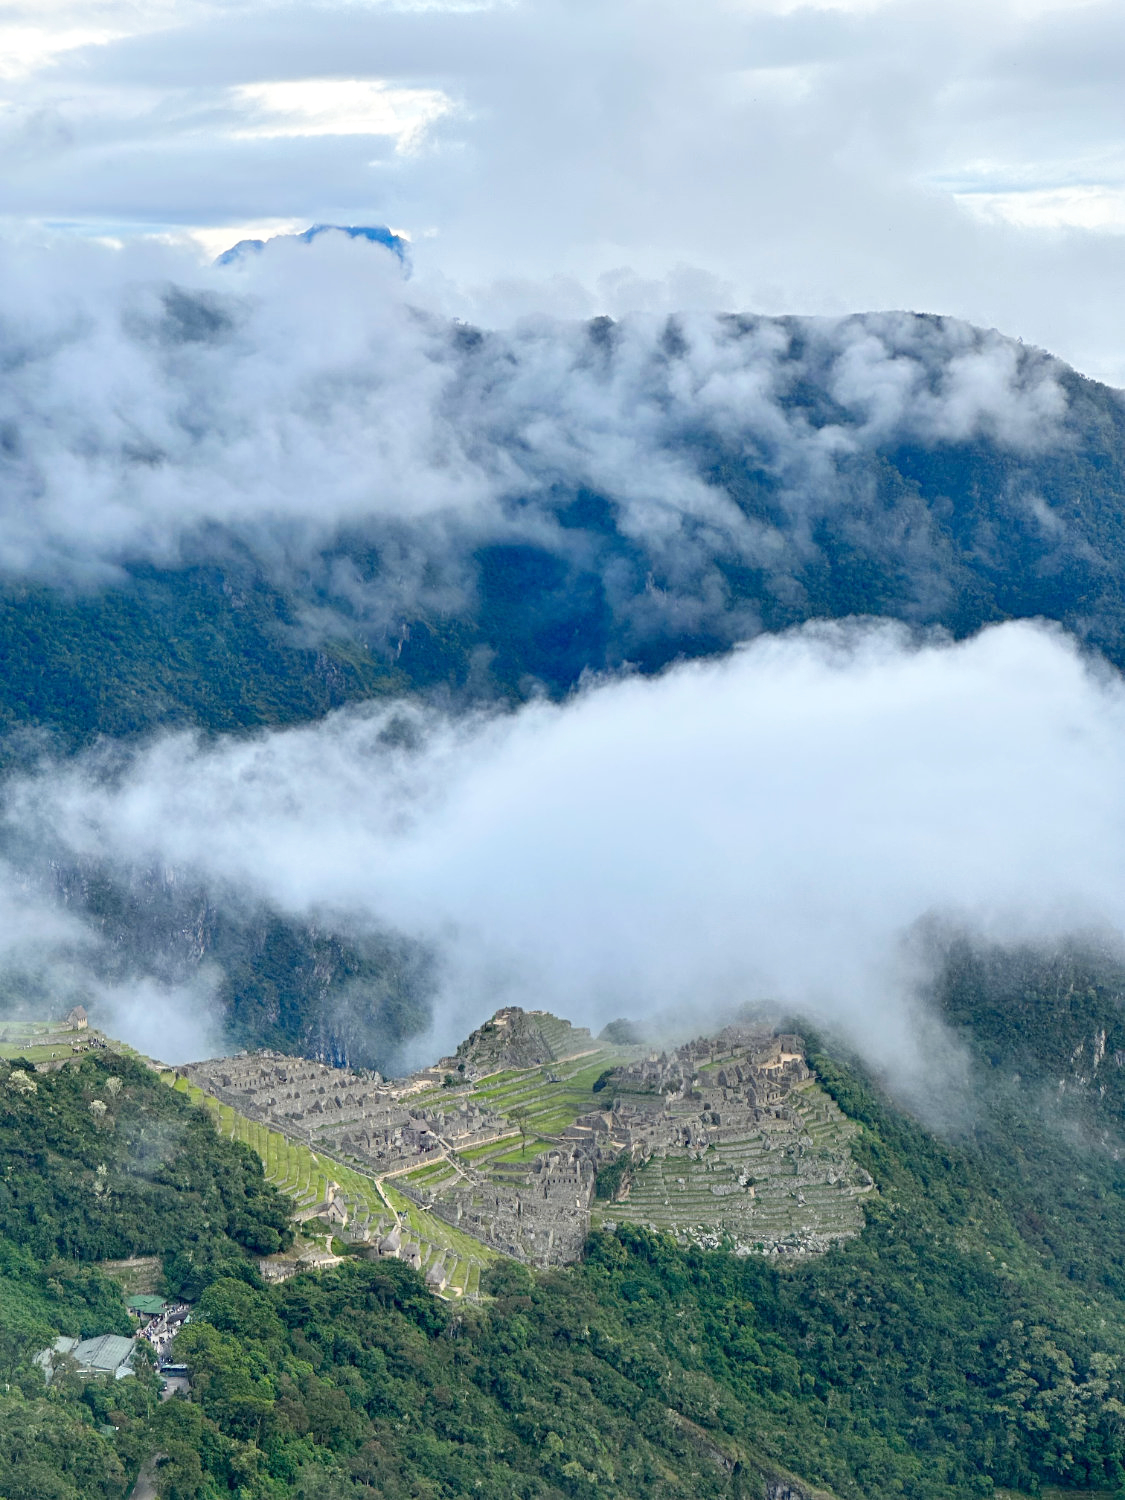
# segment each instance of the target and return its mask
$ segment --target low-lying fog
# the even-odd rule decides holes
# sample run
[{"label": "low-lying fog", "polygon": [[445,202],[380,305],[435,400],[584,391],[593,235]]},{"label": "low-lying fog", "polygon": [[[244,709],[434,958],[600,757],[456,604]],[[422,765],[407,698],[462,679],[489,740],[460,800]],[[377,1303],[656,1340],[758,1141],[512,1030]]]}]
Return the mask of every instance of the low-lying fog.
[{"label": "low-lying fog", "polygon": [[[908,938],[917,921],[935,913],[994,938],[1046,941],[1085,926],[1125,929],[1125,688],[1054,627],[1006,623],[959,644],[882,624],[845,623],[760,639],[722,660],[676,667],[657,679],[622,678],[594,683],[567,702],[454,720],[404,705],[341,712],[311,726],[218,743],[179,733],[126,756],[119,749],[42,767],[7,787],[8,831],[123,867],[170,867],[231,898],[253,899],[342,931],[389,925],[435,946],[442,959],[432,1032],[418,1043],[418,1060],[440,1053],[501,1003],[547,1007],[596,1029],[617,1015],[677,1017],[686,1033],[708,1028],[724,1008],[764,996],[840,1029],[874,1065],[919,1082],[942,1054],[918,1000],[921,961]],[[113,997],[118,1028],[152,1046],[155,1027],[181,1054],[214,1039],[191,1034],[191,1011],[208,1020],[204,985],[185,996]],[[36,941],[72,954],[73,932],[44,930]],[[28,906],[23,931],[61,917]]]}]

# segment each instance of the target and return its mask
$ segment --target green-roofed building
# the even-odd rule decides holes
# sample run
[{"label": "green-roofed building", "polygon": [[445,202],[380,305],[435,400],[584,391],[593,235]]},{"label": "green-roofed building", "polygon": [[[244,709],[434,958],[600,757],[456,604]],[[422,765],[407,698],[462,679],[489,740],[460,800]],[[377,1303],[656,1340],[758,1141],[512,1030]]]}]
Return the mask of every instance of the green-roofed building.
[{"label": "green-roofed building", "polygon": [[157,1295],[151,1294],[140,1294],[125,1298],[128,1309],[138,1317],[157,1317],[166,1308],[167,1304],[164,1299]]}]

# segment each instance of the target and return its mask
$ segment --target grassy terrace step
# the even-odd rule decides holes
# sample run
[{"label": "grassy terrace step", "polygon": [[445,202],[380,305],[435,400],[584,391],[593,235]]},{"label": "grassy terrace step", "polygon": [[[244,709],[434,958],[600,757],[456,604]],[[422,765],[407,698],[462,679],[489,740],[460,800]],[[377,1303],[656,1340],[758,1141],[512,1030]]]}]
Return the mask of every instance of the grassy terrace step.
[{"label": "grassy terrace step", "polygon": [[[824,1173],[837,1163],[845,1169],[848,1145],[858,1129],[815,1084],[804,1086],[793,1102],[794,1127],[783,1133],[768,1133],[712,1145],[701,1158],[686,1153],[655,1157],[635,1174],[627,1197],[621,1201],[597,1206],[595,1221],[636,1222],[678,1234],[724,1229],[745,1244],[758,1240],[791,1241],[809,1233],[824,1236],[854,1232],[862,1225],[862,1212],[850,1183],[811,1179],[810,1173]],[[738,1180],[747,1176],[753,1193]]]},{"label": "grassy terrace step", "polygon": [[524,1171],[540,1154],[553,1148],[554,1142],[546,1139],[529,1136],[525,1145],[511,1145],[501,1154],[490,1158],[481,1169],[487,1171],[491,1175],[517,1170]]},{"label": "grassy terrace step", "polygon": [[511,1134],[507,1135],[496,1141],[457,1153],[458,1159],[472,1165],[477,1166],[497,1155],[512,1149],[513,1142],[519,1139],[517,1131],[513,1130]]},{"label": "grassy terrace step", "polygon": [[[456,1153],[456,1160],[501,1182],[518,1182],[537,1155],[552,1148],[579,1116],[610,1103],[609,1098],[593,1094],[593,1085],[604,1071],[633,1054],[625,1050],[597,1046],[585,1056],[523,1069],[508,1069],[487,1075],[474,1084],[447,1089],[431,1089],[409,1096],[412,1107],[450,1108],[469,1101],[507,1117],[509,1130],[499,1139]],[[405,1174],[399,1180],[417,1191],[451,1186],[454,1179],[450,1171],[436,1165]],[[562,1022],[549,1036],[551,1044],[570,1035]]]},{"label": "grassy terrace step", "polygon": [[412,1171],[401,1174],[401,1179],[413,1185],[417,1185],[433,1180],[449,1177],[457,1177],[457,1170],[445,1159],[441,1161],[427,1164]]},{"label": "grassy terrace step", "polygon": [[[330,1181],[338,1184],[353,1219],[366,1217],[376,1239],[389,1230],[397,1215],[405,1237],[420,1243],[423,1272],[442,1255],[448,1279],[446,1295],[479,1296],[481,1268],[499,1257],[490,1249],[416,1205],[387,1182],[377,1186],[373,1177],[245,1117],[181,1078],[166,1075],[175,1088],[210,1110],[223,1134],[248,1144],[262,1159],[266,1177],[293,1200],[299,1211],[325,1200]],[[456,1171],[443,1161],[420,1168],[420,1174]]]},{"label": "grassy terrace step", "polygon": [[0,1059],[7,1061],[23,1059],[33,1064],[48,1062],[68,1061],[100,1048],[136,1057],[135,1049],[105,1035],[93,1028],[68,1030],[64,1022],[18,1021],[0,1021]]}]

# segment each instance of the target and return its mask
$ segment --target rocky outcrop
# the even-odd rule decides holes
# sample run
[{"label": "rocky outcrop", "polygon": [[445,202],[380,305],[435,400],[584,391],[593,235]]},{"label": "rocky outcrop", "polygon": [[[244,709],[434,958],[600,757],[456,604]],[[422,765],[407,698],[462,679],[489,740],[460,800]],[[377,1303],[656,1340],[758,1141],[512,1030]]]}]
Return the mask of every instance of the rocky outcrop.
[{"label": "rocky outcrop", "polygon": [[508,1069],[524,1069],[592,1052],[596,1045],[588,1029],[575,1027],[545,1011],[525,1011],[518,1007],[504,1007],[460,1044],[454,1057],[443,1061],[452,1065],[463,1064],[477,1076]]}]

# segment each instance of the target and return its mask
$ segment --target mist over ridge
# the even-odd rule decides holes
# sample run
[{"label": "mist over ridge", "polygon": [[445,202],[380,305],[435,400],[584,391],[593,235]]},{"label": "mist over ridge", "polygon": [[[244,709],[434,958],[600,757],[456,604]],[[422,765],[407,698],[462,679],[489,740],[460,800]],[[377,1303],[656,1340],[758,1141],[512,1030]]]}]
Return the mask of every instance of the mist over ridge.
[{"label": "mist over ridge", "polygon": [[833,319],[690,313],[580,322],[522,318],[491,331],[456,320],[440,286],[408,282],[387,248],[327,232],[210,267],[167,245],[4,247],[0,342],[0,625],[4,897],[23,913],[0,965],[11,1004],[58,992],[93,1000],[138,1036],[154,1033],[183,1054],[257,1040],[393,1067],[443,1050],[500,1003],[543,1004],[594,1026],[622,1013],[706,1019],[715,1007],[765,997],[841,1029],[875,1065],[918,1075],[945,1046],[920,1001],[932,962],[909,933],[933,917],[1002,943],[1125,927],[1116,854],[1119,688],[1108,663],[1125,664],[1125,415],[1121,398],[1036,349],[951,319],[887,311]]},{"label": "mist over ridge", "polygon": [[[993,942],[1051,944],[1080,929],[1125,930],[1125,688],[1055,627],[1009,623],[959,644],[874,621],[811,626],[783,637],[763,637],[723,659],[594,683],[560,706],[540,699],[512,712],[459,715],[402,703],[342,710],[313,725],[220,740],[179,733],[129,751],[112,746],[10,778],[5,788],[4,842],[49,862],[205,892],[213,910],[267,911],[360,946],[398,934],[399,954],[428,953],[431,967],[414,969],[426,1003],[394,1059],[422,1061],[445,1050],[501,1003],[543,1006],[597,1029],[621,1013],[704,1030],[718,1012],[762,997],[839,1032],[874,1066],[918,1090],[956,1056],[922,1002],[931,961],[910,934],[929,919]],[[182,967],[164,1006],[208,1017],[203,949]],[[378,969],[357,974],[349,1003],[378,1033]],[[353,1019],[355,1055],[378,1041]],[[40,877],[44,914],[55,908]]]},{"label": "mist over ridge", "polygon": [[185,569],[211,569],[209,587],[239,607],[257,586],[280,594],[277,640],[304,646],[354,639],[386,669],[516,692],[527,675],[565,692],[583,673],[632,662],[650,669],[812,618],[874,612],[964,633],[1013,614],[1054,616],[1119,658],[1125,609],[1115,564],[1121,541],[1106,504],[1121,491],[1125,428],[1121,400],[1036,349],[951,319],[889,312],[833,319],[647,314],[582,323],[530,318],[490,333],[447,315],[441,286],[407,283],[392,251],[329,231],[312,242],[278,240],[231,266],[203,266],[170,247],[55,244],[44,250],[4,247],[0,318],[7,375],[0,398],[0,573],[11,587],[136,595],[153,585],[173,593]]}]

